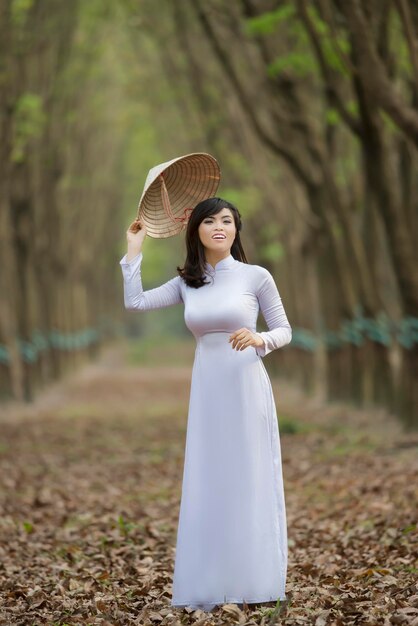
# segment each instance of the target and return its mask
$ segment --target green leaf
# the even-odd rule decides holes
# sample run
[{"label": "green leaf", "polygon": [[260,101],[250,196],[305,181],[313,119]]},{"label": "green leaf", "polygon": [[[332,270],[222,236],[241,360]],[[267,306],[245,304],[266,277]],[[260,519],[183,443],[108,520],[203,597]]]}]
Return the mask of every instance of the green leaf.
[{"label": "green leaf", "polygon": [[273,242],[267,244],[263,246],[261,255],[263,259],[272,263],[278,262],[283,258],[284,254],[284,250],[282,244],[277,241]]},{"label": "green leaf", "polygon": [[317,65],[312,55],[307,52],[301,52],[293,51],[276,59],[266,67],[269,77],[274,77],[286,70],[290,70],[300,77],[303,77],[317,73]]},{"label": "green leaf", "polygon": [[295,7],[290,4],[285,4],[279,8],[273,11],[266,12],[261,15],[255,17],[247,18],[245,22],[245,32],[249,35],[265,35],[273,33],[277,29],[278,25],[288,20],[295,15]]},{"label": "green leaf", "polygon": [[[343,63],[339,54],[335,48],[334,44],[329,40],[323,41],[323,50],[325,59],[328,65],[334,70],[338,72],[343,75],[348,75],[347,69]],[[348,42],[341,40],[339,43],[339,49],[345,54],[349,54],[349,46]]]},{"label": "green leaf", "polygon": [[24,26],[28,16],[28,14],[33,5],[34,0],[12,0],[10,9],[11,13],[11,20],[12,24],[18,27]]},{"label": "green leaf", "polygon": [[32,523],[31,522],[25,521],[24,523],[23,521],[23,526],[26,532],[29,534],[34,532],[34,527]]},{"label": "green leaf", "polygon": [[380,114],[382,118],[384,125],[390,134],[400,134],[400,132],[399,128],[395,122],[393,120],[385,111],[381,110],[380,109]]},{"label": "green leaf", "polygon": [[413,531],[417,530],[417,524],[411,524],[402,529],[402,534],[407,534]]},{"label": "green leaf", "polygon": [[130,522],[125,521],[122,515],[118,515],[118,525],[120,529],[123,534],[128,534],[130,530],[134,529],[134,524]]},{"label": "green leaf", "polygon": [[[348,56],[350,52],[350,45],[346,34],[333,35],[327,23],[323,21],[318,12],[314,6],[309,6],[307,10],[311,21],[315,30],[319,37],[326,62],[332,69],[344,75],[347,75],[347,71],[340,57],[340,52]],[[333,40],[336,36],[336,41]]]},{"label": "green leaf", "polygon": [[43,103],[41,97],[34,93],[27,92],[18,99],[15,107],[13,123],[13,140],[12,153],[11,157],[13,162],[23,162],[27,146],[31,138],[39,137],[42,133],[46,120],[46,116],[43,110]]},{"label": "green leaf", "polygon": [[327,109],[325,115],[327,124],[331,126],[335,126],[338,125],[341,120],[340,114],[339,113],[336,109],[332,107]]}]

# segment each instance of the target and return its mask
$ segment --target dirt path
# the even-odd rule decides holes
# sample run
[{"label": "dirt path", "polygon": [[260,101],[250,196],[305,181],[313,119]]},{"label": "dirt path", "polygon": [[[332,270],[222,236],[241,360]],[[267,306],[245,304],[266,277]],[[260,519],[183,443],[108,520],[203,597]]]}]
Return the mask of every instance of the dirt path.
[{"label": "dirt path", "polygon": [[322,406],[320,401],[308,400],[286,381],[273,380],[280,425],[289,537],[288,601],[278,606],[223,606],[210,613],[172,609],[169,605],[181,485],[193,346],[186,344],[164,356],[165,366],[147,359],[144,365],[128,365],[125,345],[108,348],[98,363],[88,365],[42,393],[32,406],[9,404],[0,415],[0,625],[153,624],[338,624],[418,624],[418,534],[417,530],[418,436],[402,434],[399,425],[379,412],[356,411],[340,406]]}]

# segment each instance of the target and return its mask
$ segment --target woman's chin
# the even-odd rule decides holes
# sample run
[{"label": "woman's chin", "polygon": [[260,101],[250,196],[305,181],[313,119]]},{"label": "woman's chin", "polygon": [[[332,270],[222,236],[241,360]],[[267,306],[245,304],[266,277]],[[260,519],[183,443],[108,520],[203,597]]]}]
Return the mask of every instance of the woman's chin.
[{"label": "woman's chin", "polygon": [[207,245],[206,248],[211,251],[222,252],[229,252],[231,247],[231,245],[227,244],[223,241],[216,242],[215,240],[215,243],[211,242],[210,245]]}]

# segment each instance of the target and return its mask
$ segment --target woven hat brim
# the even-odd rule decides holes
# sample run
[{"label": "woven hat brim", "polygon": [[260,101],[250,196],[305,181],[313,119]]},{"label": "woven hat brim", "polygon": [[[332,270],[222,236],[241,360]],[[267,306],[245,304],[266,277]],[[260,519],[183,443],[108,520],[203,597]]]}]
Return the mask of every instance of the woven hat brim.
[{"label": "woven hat brim", "polygon": [[[199,202],[216,194],[220,181],[220,166],[214,157],[206,153],[193,153],[167,162],[167,168],[162,163],[161,172],[158,168],[153,168],[156,177],[153,181],[149,181],[149,186],[144,189],[138,208],[138,217],[143,220],[146,226],[148,235],[155,238],[164,238],[172,236],[182,231],[187,224],[187,220],[181,219],[184,214],[185,209],[193,209]],[[173,218],[168,214],[164,204],[164,195],[160,173],[162,173]]]}]

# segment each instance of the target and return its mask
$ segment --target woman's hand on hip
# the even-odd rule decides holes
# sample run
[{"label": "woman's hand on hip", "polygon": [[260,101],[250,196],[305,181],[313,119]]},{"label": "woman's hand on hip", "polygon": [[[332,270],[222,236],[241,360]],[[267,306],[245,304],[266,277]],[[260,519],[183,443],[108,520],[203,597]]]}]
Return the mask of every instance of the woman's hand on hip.
[{"label": "woman's hand on hip", "polygon": [[246,328],[241,328],[234,332],[230,335],[229,342],[232,342],[232,348],[238,351],[243,350],[250,346],[258,347],[262,347],[264,343],[263,339],[258,335],[252,332]]}]

